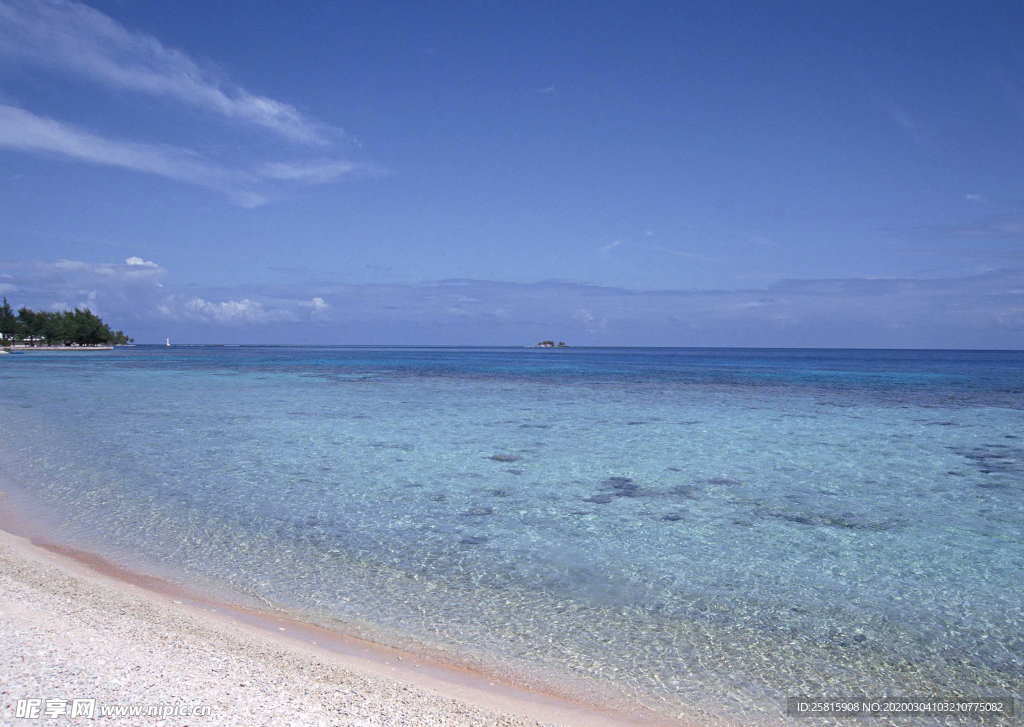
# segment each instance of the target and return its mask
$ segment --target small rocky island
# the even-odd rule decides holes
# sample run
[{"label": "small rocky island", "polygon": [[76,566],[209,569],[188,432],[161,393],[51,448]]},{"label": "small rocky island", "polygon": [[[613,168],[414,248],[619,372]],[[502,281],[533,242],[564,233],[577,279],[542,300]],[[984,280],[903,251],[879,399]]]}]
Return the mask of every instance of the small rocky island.
[{"label": "small rocky island", "polygon": [[553,340],[549,340],[538,342],[536,347],[547,348],[563,348],[568,347],[566,343],[561,341],[556,344]]}]

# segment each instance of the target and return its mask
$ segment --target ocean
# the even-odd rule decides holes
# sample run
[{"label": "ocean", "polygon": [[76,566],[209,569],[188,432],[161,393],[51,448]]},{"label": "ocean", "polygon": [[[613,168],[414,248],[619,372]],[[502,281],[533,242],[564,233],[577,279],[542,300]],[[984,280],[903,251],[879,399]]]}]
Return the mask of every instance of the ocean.
[{"label": "ocean", "polygon": [[[402,648],[424,649],[530,681],[611,694],[669,716],[686,713],[750,723],[828,724],[784,715],[789,696],[1024,697],[1024,352],[710,349],[598,349],[140,346],[93,353],[39,353],[0,357],[0,477],[8,498],[56,540],[94,551],[127,566]],[[922,715],[899,724],[944,723]]]}]

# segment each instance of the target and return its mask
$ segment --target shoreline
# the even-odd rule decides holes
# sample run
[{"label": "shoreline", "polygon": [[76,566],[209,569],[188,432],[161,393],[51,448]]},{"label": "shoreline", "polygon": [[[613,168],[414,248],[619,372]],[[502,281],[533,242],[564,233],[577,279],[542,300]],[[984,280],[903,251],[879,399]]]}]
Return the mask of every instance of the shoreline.
[{"label": "shoreline", "polygon": [[11,353],[50,352],[58,351],[63,352],[107,351],[114,350],[114,345],[80,346],[31,346],[11,345],[0,347],[0,351]]},{"label": "shoreline", "polygon": [[[103,623],[102,633],[127,635],[115,649],[155,651],[161,658],[178,656],[178,649],[205,650],[213,641],[215,654],[242,665],[233,682],[224,683],[220,672],[194,686],[196,693],[234,693],[234,684],[255,684],[258,676],[291,662],[291,670],[280,678],[286,690],[306,694],[311,686],[303,672],[317,672],[317,683],[362,684],[355,695],[346,696],[346,705],[361,697],[376,705],[370,714],[341,714],[332,699],[320,698],[318,711],[334,725],[340,716],[352,719],[341,724],[424,724],[533,726],[543,724],[586,727],[694,727],[711,723],[697,716],[668,719],[636,706],[591,703],[568,694],[528,687],[507,678],[432,656],[392,648],[294,618],[237,605],[160,578],[131,571],[95,553],[68,546],[31,532],[11,510],[9,498],[0,495],[0,600],[0,643],[12,624],[9,614],[28,611],[33,621],[61,632],[80,628],[74,607],[66,617],[63,604],[83,600],[91,604],[87,621]],[[11,674],[10,693],[4,688],[0,717],[13,717],[16,700],[25,698],[92,697],[93,693],[32,693],[37,680],[28,675],[53,670],[55,663],[40,652],[19,662],[29,673]],[[107,661],[91,659],[72,658],[74,670],[98,671],[93,680],[97,684],[113,677]],[[137,633],[173,627],[177,629],[178,646],[137,638]],[[180,685],[192,681],[191,671],[171,668],[167,674],[149,674],[150,679]],[[150,704],[159,701],[148,693],[121,699],[122,703]],[[215,707],[213,716],[199,719],[202,724],[225,724],[223,710]],[[394,713],[410,709],[419,713],[412,721],[390,721]],[[23,643],[19,649],[33,655],[36,645]],[[59,608],[46,607],[55,596],[62,602]],[[153,669],[146,663],[131,665],[136,670]],[[296,715],[282,714],[285,723],[291,723]],[[230,716],[247,723],[243,715],[233,711]],[[202,702],[184,693],[186,702]],[[397,690],[403,697],[396,703],[393,697]],[[69,663],[58,658],[57,667]],[[7,650],[18,650],[16,641]]]}]

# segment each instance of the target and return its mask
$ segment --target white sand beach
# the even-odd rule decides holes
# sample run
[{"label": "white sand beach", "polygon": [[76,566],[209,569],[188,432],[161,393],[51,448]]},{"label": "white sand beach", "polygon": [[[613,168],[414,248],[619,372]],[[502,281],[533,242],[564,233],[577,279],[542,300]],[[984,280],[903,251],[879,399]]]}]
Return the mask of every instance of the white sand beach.
[{"label": "white sand beach", "polygon": [[[71,711],[73,700],[93,700],[96,720],[120,724],[217,725],[427,725],[524,727],[545,724],[601,726],[652,723],[614,717],[579,705],[488,681],[486,676],[419,663],[414,656],[359,642],[339,652],[289,634],[292,622],[268,618],[250,624],[211,603],[191,603],[102,572],[88,564],[0,530],[0,704],[0,724],[52,723],[43,710]],[[209,715],[100,717],[101,708],[150,706],[208,708]],[[37,698],[38,719],[18,719],[18,701]],[[87,720],[60,714],[58,722],[79,723]],[[22,702],[23,712],[33,703]]]}]

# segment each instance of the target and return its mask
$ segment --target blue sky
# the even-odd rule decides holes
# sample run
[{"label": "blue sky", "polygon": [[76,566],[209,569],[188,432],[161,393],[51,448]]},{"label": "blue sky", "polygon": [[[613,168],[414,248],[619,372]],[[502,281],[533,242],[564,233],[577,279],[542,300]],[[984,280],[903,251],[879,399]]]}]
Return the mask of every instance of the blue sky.
[{"label": "blue sky", "polygon": [[1024,6],[1013,2],[359,3],[32,2],[0,0],[0,290],[13,304],[44,308],[87,305],[141,341],[329,343],[528,344],[547,337],[582,345],[854,346],[1021,348],[1024,343],[1024,57],[1020,52]]}]

